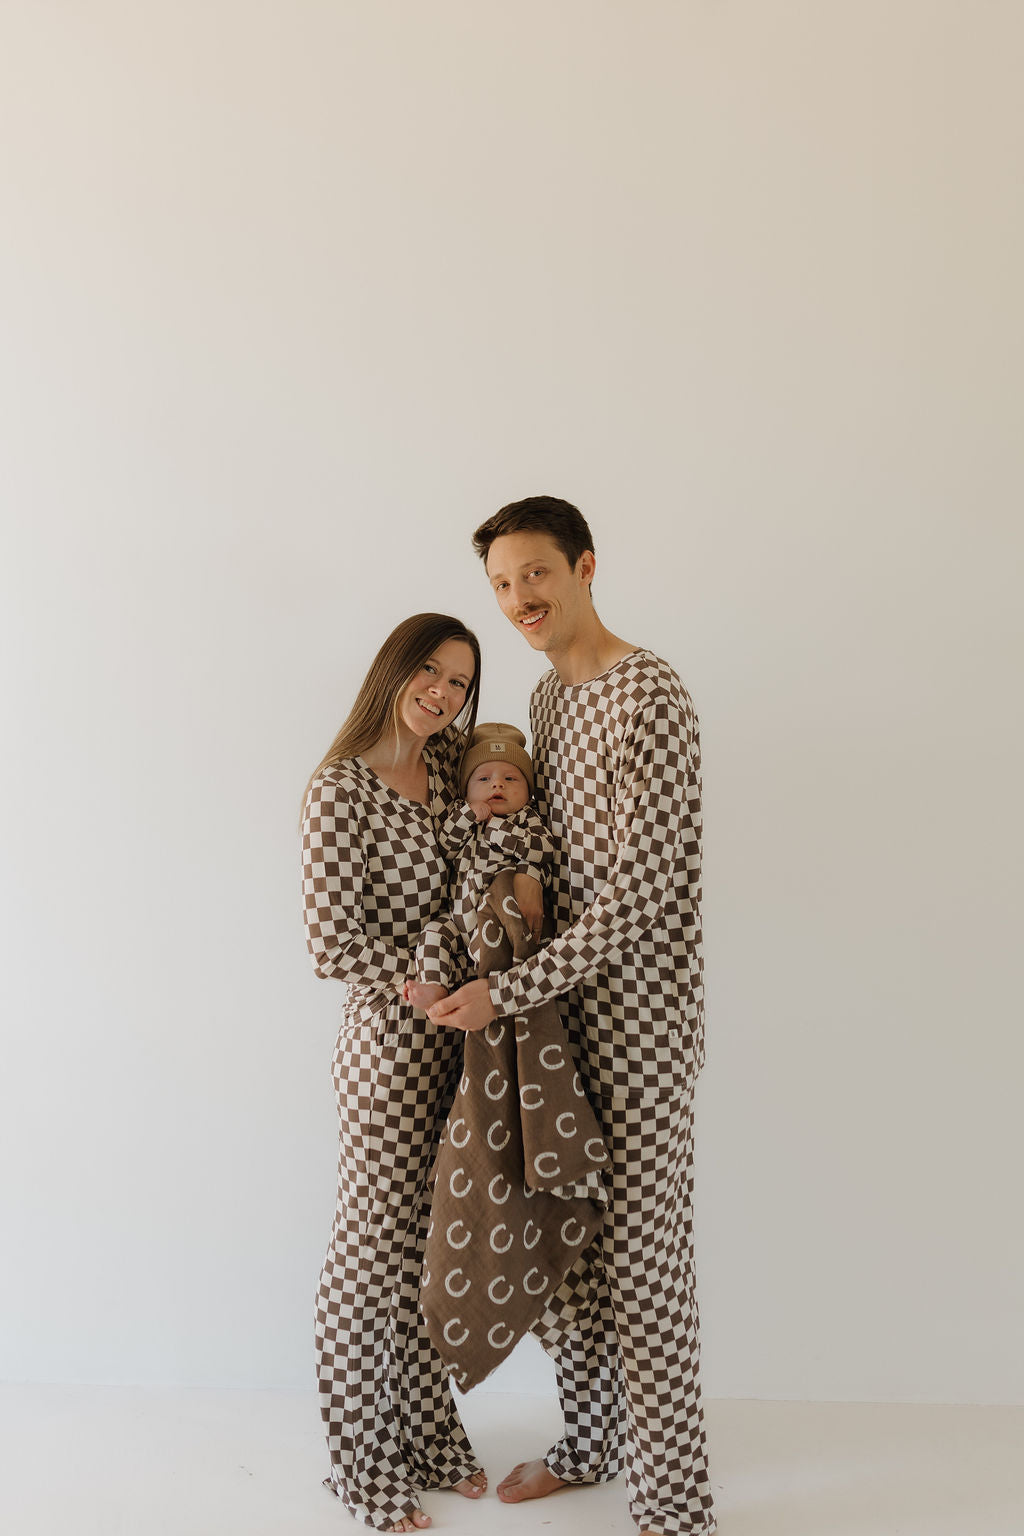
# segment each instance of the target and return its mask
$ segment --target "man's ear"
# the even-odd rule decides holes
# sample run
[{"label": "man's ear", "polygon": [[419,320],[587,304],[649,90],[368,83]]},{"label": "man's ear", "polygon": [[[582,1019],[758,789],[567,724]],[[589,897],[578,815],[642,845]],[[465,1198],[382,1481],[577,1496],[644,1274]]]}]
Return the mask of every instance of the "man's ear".
[{"label": "man's ear", "polygon": [[580,556],[576,564],[575,573],[578,579],[584,584],[589,586],[593,579],[596,568],[596,560],[593,551],[585,550]]}]

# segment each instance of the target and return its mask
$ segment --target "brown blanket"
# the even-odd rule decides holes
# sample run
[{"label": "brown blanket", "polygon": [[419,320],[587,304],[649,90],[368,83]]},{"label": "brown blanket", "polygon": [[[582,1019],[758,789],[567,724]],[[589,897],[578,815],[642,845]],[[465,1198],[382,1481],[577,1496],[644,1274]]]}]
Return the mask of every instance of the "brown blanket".
[{"label": "brown blanket", "polygon": [[[465,1389],[482,1382],[541,1314],[548,1297],[600,1227],[605,1201],[601,1171],[609,1162],[596,1120],[571,1059],[556,1004],[549,1004],[466,1035],[464,1072],[431,1174],[434,1192],[421,1287],[421,1306],[432,1342],[459,1385]],[[497,875],[477,912],[481,977],[529,955],[535,947],[513,898],[511,870]]]}]

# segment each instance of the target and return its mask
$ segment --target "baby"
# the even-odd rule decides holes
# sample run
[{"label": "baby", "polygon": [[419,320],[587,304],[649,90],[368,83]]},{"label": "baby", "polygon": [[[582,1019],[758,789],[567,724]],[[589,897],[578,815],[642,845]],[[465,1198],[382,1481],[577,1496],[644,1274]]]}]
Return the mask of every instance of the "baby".
[{"label": "baby", "polygon": [[525,905],[539,910],[539,903],[528,901],[529,887],[520,886],[520,880],[542,881],[555,851],[549,834],[530,801],[533,789],[533,766],[525,747],[525,735],[513,726],[495,721],[478,726],[461,762],[460,783],[466,803],[450,812],[439,829],[438,840],[444,857],[457,862],[451,916],[426,924],[416,948],[416,979],[405,982],[404,999],[424,1012],[462,980],[464,970],[459,940],[478,961],[476,910],[491,883],[500,871],[512,868],[516,877],[516,895]]}]

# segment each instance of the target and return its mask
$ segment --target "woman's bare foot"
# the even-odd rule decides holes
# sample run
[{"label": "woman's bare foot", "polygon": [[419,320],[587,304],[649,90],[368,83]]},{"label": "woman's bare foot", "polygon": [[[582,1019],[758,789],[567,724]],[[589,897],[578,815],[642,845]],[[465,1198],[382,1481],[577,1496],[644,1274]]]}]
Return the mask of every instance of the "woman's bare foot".
[{"label": "woman's bare foot", "polygon": [[408,979],[403,988],[405,1000],[418,1010],[423,1012],[448,995],[447,989],[441,984],[424,983]]},{"label": "woman's bare foot", "polygon": [[480,1498],[487,1488],[487,1477],[485,1472],[481,1470],[472,1474],[467,1478],[455,1485],[455,1491],[468,1498],[473,1499]]},{"label": "woman's bare foot", "polygon": [[567,1485],[548,1470],[543,1460],[537,1459],[515,1466],[512,1471],[497,1487],[498,1498],[507,1503],[515,1503],[546,1496]]},{"label": "woman's bare foot", "polygon": [[431,1517],[421,1510],[415,1508],[409,1515],[390,1528],[392,1533],[409,1533],[430,1527],[432,1522]]}]

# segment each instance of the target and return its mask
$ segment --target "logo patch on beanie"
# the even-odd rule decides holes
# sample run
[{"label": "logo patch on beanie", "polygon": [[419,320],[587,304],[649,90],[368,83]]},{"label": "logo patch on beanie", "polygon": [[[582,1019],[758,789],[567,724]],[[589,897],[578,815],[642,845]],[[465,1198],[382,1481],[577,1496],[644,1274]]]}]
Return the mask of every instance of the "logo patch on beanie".
[{"label": "logo patch on beanie", "polygon": [[498,753],[504,753],[506,750],[506,744],[502,742],[491,742],[489,745],[491,750]]}]

